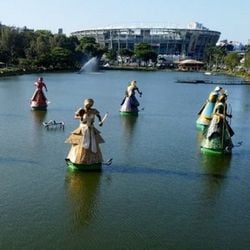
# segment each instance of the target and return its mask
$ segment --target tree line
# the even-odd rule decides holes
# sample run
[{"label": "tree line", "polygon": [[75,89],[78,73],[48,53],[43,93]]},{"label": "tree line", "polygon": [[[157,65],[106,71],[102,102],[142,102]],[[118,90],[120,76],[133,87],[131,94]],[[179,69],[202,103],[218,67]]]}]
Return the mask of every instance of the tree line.
[{"label": "tree line", "polygon": [[208,46],[205,51],[205,56],[204,61],[208,70],[224,70],[232,72],[240,72],[244,73],[249,74],[250,70],[250,46],[245,46],[245,50],[240,52],[235,51],[230,47],[232,46],[225,45],[223,46]]},{"label": "tree line", "polygon": [[0,62],[9,67],[17,67],[29,70],[36,69],[75,69],[81,67],[82,63],[90,56],[98,56],[104,53],[104,49],[99,46],[93,38],[85,38],[80,40],[73,36],[68,37],[63,34],[53,34],[47,30],[39,30],[35,31],[24,28],[11,27],[0,24]]},{"label": "tree line", "polygon": [[9,67],[18,67],[26,70],[43,69],[49,69],[53,70],[60,69],[78,69],[88,60],[92,57],[97,57],[101,58],[104,54],[107,61],[116,61],[118,56],[134,58],[138,59],[140,65],[140,61],[148,62],[149,60],[156,61],[157,55],[152,49],[150,45],[145,43],[138,44],[134,51],[126,49],[121,49],[119,54],[119,56],[115,50],[109,50],[96,43],[95,38],[85,37],[79,39],[75,36],[68,37],[63,34],[53,34],[47,30],[38,30],[34,31],[26,28],[27,27],[21,28],[11,27],[0,24],[0,62]]}]

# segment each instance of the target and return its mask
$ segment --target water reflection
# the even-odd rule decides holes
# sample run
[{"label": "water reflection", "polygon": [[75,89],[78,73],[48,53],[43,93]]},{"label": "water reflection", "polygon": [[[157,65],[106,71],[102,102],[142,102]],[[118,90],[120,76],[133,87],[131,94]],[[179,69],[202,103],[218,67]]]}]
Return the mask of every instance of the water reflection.
[{"label": "water reflection", "polygon": [[210,154],[201,154],[202,158],[202,165],[205,172],[219,178],[219,177],[223,178],[225,175],[230,166],[231,158],[232,156],[229,154],[216,155]]},{"label": "water reflection", "polygon": [[127,164],[130,162],[132,162],[135,155],[134,153],[136,149],[137,153],[138,151],[138,144],[136,140],[137,140],[137,135],[136,131],[137,123],[137,116],[120,116],[120,119],[122,131],[121,144],[120,144],[122,148],[122,153],[123,161]]},{"label": "water reflection", "polygon": [[70,202],[72,209],[73,225],[79,227],[86,225],[89,225],[93,217],[95,217],[97,202],[97,198],[98,196],[101,173],[86,173],[68,170],[65,180],[67,191],[68,198]]},{"label": "water reflection", "polygon": [[31,111],[32,116],[33,124],[41,126],[42,124],[45,120],[47,113],[46,111]]},{"label": "water reflection", "polygon": [[136,125],[137,120],[138,116],[120,116],[121,121],[123,129],[123,135],[125,143],[129,146],[133,141],[133,136],[135,131]]},{"label": "water reflection", "polygon": [[206,174],[210,176],[210,178],[205,179],[205,181],[204,196],[207,198],[204,200],[212,201],[213,204],[213,202],[220,192],[222,186],[225,179],[227,179],[227,172],[230,167],[231,157],[231,155],[220,155],[204,154],[200,154],[202,155],[201,164]]},{"label": "water reflection", "polygon": [[43,121],[45,121],[46,116],[47,112],[41,111],[31,111],[32,126],[30,131],[30,135],[29,139],[32,146],[32,147],[37,148],[35,147],[40,147],[41,143],[43,140],[44,139],[43,134]]}]

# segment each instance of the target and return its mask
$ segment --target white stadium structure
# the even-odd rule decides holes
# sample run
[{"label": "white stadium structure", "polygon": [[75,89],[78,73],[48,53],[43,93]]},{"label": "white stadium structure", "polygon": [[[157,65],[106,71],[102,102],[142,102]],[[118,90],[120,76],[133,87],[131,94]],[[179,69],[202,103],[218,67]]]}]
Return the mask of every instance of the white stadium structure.
[{"label": "white stadium structure", "polygon": [[133,51],[136,44],[142,43],[146,43],[150,44],[153,50],[159,55],[181,56],[198,60],[203,60],[205,48],[209,45],[216,45],[219,39],[221,33],[217,31],[213,31],[206,28],[201,24],[196,22],[191,22],[187,28],[179,28],[157,27],[137,27],[139,26],[124,28],[105,28],[89,29],[73,32],[70,34],[79,37],[95,37],[96,42],[110,50],[114,50],[118,52],[122,49],[125,48]]}]

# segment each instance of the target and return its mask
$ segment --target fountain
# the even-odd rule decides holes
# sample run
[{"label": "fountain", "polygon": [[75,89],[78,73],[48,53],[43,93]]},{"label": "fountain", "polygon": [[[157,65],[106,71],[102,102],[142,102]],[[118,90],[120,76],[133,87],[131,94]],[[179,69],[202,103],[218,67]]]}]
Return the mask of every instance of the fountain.
[{"label": "fountain", "polygon": [[79,73],[84,72],[82,71],[87,72],[93,72],[98,71],[98,61],[97,57],[93,57],[85,63],[81,68],[79,71]]}]

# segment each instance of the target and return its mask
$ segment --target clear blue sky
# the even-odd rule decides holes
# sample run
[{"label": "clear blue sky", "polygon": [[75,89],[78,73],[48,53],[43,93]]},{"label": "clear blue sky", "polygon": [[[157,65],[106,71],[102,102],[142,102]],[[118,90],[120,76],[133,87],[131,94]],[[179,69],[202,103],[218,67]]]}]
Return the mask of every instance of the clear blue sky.
[{"label": "clear blue sky", "polygon": [[63,28],[64,33],[70,35],[71,32],[88,28],[92,28],[112,26],[131,26],[135,24],[155,24],[155,26],[163,25],[168,26],[170,25],[174,27],[185,28],[189,22],[194,21],[201,23],[210,30],[220,31],[221,35],[220,40],[227,39],[230,41],[238,41],[246,44],[250,38],[250,0],[240,0],[236,1],[229,0],[225,1],[219,0],[87,0],[0,0],[0,22],[6,25],[20,27],[27,27],[33,29],[47,29],[57,34],[58,28]]}]

